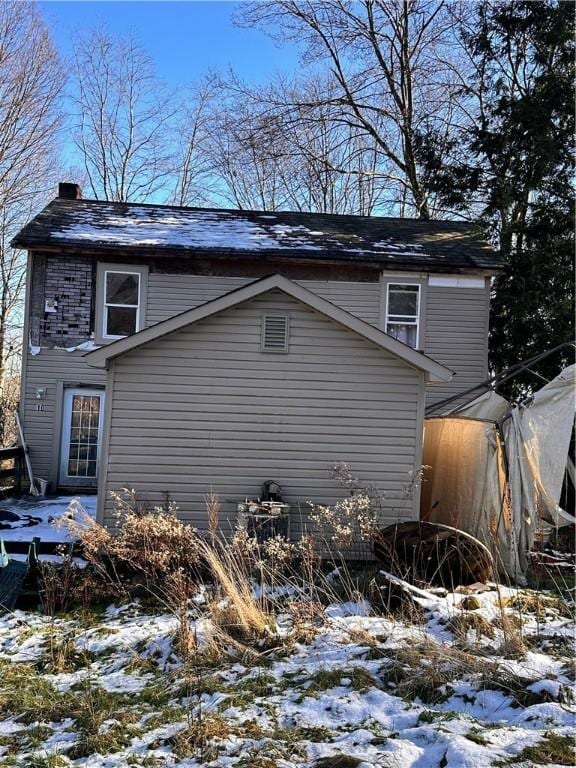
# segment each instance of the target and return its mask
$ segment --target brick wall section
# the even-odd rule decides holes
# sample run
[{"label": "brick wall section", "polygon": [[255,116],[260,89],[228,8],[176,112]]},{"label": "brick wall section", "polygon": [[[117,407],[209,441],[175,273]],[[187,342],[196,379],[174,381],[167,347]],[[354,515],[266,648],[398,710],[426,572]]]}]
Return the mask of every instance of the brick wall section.
[{"label": "brick wall section", "polygon": [[[74,256],[64,256],[49,254],[35,254],[32,275],[30,329],[32,343],[47,347],[59,346],[64,347],[74,346],[89,339],[92,329],[92,309],[94,289],[94,266],[91,259]],[[45,303],[46,299],[57,301],[56,313],[45,313]]]},{"label": "brick wall section", "polygon": [[44,290],[46,261],[46,257],[41,254],[33,254],[31,265],[31,272],[28,276],[30,283],[29,331],[30,338],[30,342],[36,346],[40,344],[40,339],[41,327],[44,317]]}]

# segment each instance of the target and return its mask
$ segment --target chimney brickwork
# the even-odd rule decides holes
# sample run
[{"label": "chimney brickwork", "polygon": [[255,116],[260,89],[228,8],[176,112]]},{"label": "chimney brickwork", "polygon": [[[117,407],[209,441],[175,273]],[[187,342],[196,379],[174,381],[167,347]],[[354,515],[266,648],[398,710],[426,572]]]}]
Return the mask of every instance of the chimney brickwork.
[{"label": "chimney brickwork", "polygon": [[77,184],[69,182],[60,182],[58,186],[58,197],[61,199],[66,199],[77,200],[82,199],[82,192],[81,187]]}]

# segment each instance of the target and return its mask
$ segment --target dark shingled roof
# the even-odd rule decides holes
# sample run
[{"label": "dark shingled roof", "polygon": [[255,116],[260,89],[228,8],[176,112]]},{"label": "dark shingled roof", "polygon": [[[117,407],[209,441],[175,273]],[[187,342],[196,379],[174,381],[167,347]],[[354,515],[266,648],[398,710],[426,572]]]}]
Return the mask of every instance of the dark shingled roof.
[{"label": "dark shingled roof", "polygon": [[478,228],[474,224],[449,221],[425,221],[412,219],[290,212],[267,212],[193,208],[57,198],[48,204],[12,241],[12,246],[30,249],[52,247],[107,251],[135,249],[140,253],[147,252],[174,254],[215,253],[225,255],[252,255],[325,261],[358,262],[388,268],[428,269],[447,271],[456,269],[493,270],[502,266],[497,252],[481,238]]}]

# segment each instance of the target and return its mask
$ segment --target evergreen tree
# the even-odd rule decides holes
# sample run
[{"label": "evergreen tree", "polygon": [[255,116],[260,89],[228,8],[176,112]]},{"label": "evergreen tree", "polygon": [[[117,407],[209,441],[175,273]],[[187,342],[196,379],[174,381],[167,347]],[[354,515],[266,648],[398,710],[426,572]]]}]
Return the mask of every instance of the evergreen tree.
[{"label": "evergreen tree", "polygon": [[[572,2],[542,1],[487,2],[478,3],[473,20],[468,12],[460,25],[463,44],[472,66],[462,94],[472,120],[463,127],[460,143],[456,141],[451,163],[439,169],[432,135],[423,135],[419,146],[423,165],[431,169],[432,191],[450,208],[478,215],[478,201],[482,220],[490,237],[500,248],[506,268],[495,280],[491,319],[490,350],[491,369],[499,371],[574,338],[574,202],[572,185],[574,166],[574,120],[573,97],[574,67],[574,10]],[[570,349],[538,363],[536,371],[548,380],[558,373],[561,366],[571,361]],[[538,386],[538,378],[526,373],[504,387],[508,397],[524,393],[531,386]]]},{"label": "evergreen tree", "polygon": [[[573,338],[574,298],[573,288],[574,204],[572,188],[574,119],[573,98],[574,66],[574,10],[571,2],[516,2],[500,5],[484,4],[481,8],[481,24],[475,52],[484,62],[498,56],[500,66],[486,66],[487,111],[485,124],[479,124],[472,147],[481,157],[485,157],[492,172],[487,180],[488,195],[485,215],[499,227],[499,242],[506,264],[505,272],[496,279],[492,311],[492,327],[490,339],[491,362],[496,371]],[[552,356],[538,365],[538,372],[548,378],[552,377],[567,357]],[[518,379],[509,389],[511,394],[536,381],[528,375]],[[502,73],[502,61],[507,72]]]}]

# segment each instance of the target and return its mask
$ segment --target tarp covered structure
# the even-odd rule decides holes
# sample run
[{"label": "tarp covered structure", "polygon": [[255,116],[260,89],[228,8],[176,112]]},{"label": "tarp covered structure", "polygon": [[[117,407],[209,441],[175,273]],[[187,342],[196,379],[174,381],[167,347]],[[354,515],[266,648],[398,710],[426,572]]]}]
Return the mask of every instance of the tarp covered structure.
[{"label": "tarp covered structure", "polygon": [[486,393],[456,413],[426,419],[423,458],[424,469],[421,502],[421,519],[454,526],[474,535],[491,549],[502,572],[517,581],[523,582],[528,564],[528,554],[533,545],[536,529],[547,523],[558,526],[574,523],[574,516],[558,507],[576,410],[576,366],[569,367],[522,405],[511,408],[505,399],[493,392]]}]

